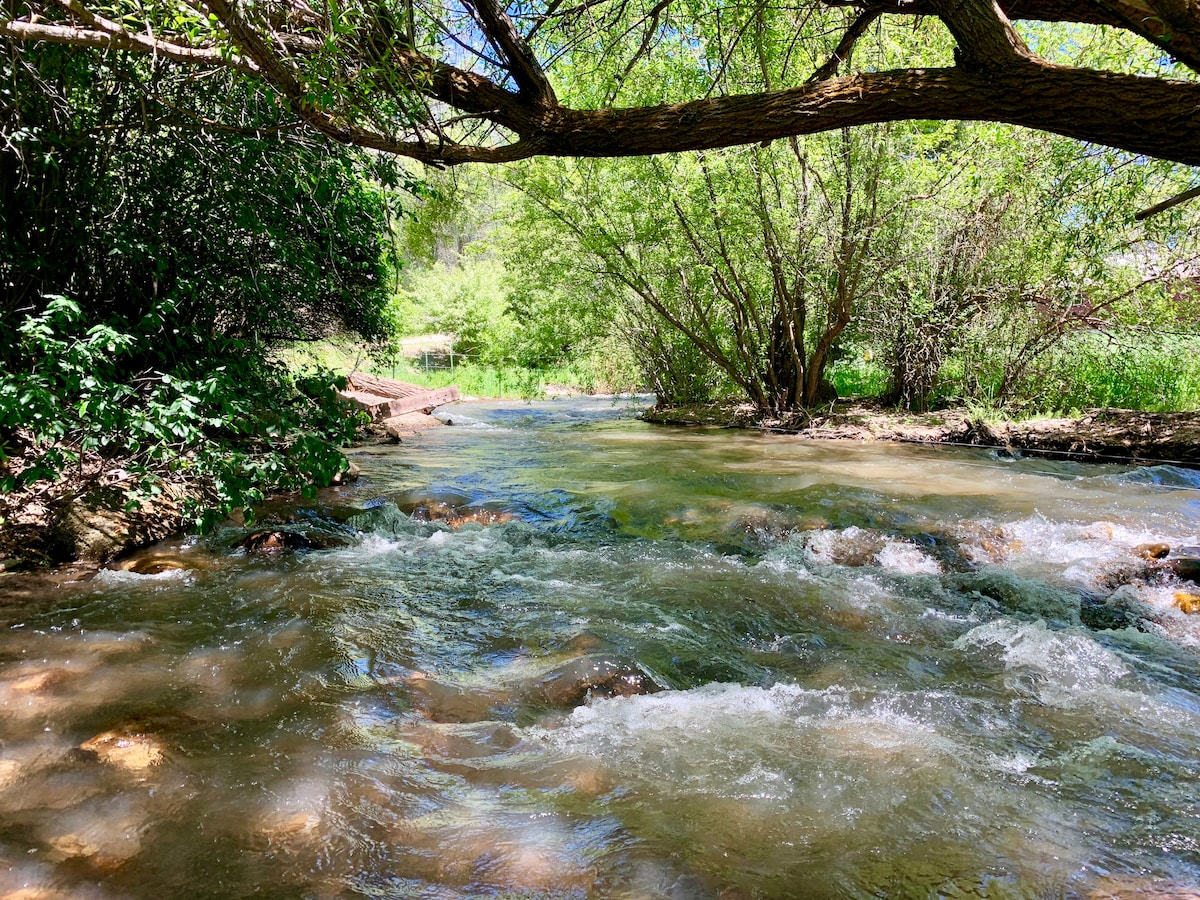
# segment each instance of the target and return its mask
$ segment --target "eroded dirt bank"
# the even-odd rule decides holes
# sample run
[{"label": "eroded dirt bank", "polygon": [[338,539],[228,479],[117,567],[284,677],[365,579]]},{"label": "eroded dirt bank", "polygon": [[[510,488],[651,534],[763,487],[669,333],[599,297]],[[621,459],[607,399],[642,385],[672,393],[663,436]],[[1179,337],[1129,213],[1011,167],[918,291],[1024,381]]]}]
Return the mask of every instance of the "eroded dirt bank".
[{"label": "eroded dirt bank", "polygon": [[1200,412],[1148,413],[1115,409],[1093,409],[1076,418],[1048,418],[990,423],[962,408],[919,414],[887,409],[863,402],[841,401],[819,410],[782,417],[765,417],[748,405],[700,405],[660,408],[646,412],[646,421],[672,425],[734,427],[792,433],[803,439],[900,442],[994,447],[1001,450],[1049,454],[1084,461],[1166,463],[1200,467]]}]

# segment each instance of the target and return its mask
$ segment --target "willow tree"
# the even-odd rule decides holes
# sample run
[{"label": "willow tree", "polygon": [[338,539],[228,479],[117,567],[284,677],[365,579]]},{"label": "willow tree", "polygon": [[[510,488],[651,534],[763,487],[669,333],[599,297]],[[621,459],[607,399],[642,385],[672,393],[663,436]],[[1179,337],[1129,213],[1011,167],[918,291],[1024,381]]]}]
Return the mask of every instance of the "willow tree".
[{"label": "willow tree", "polygon": [[[907,120],[989,120],[1034,128],[1193,165],[1200,161],[1200,5],[1190,0],[821,0],[682,3],[672,0],[132,0],[5,0],[0,15],[0,33],[15,43],[45,41],[142,54],[179,67],[225,70],[261,86],[279,104],[280,126],[312,128],[334,139],[438,164],[509,161],[540,155],[590,157],[643,155],[748,144],[872,123]],[[1133,72],[1121,53],[1097,69],[1055,58],[1059,47],[1032,44],[1021,20],[1071,22],[1085,28],[1111,27],[1158,50],[1168,64]],[[923,18],[939,23],[954,41],[952,59],[918,50],[890,69],[855,68],[853,48],[893,23]],[[813,58],[784,81],[729,77],[721,55],[738,37],[762,29],[774,33],[779,51]],[[694,55],[696,72],[683,99],[626,98],[622,82],[657,56]],[[563,65],[578,78],[593,59],[592,74],[605,82],[602,102],[587,107],[561,102]],[[213,125],[241,126],[229,115]]]},{"label": "willow tree", "polygon": [[625,328],[650,356],[642,362],[652,380],[658,367],[672,368],[679,346],[699,354],[760,410],[780,412],[811,406],[831,394],[824,376],[841,335],[891,263],[886,245],[905,220],[903,205],[884,195],[898,179],[885,126],[856,132],[846,128],[833,134],[754,147],[621,162],[543,162],[513,176],[532,205],[528,215],[557,223],[561,237],[556,253],[569,259],[578,279],[601,287],[626,304]]}]

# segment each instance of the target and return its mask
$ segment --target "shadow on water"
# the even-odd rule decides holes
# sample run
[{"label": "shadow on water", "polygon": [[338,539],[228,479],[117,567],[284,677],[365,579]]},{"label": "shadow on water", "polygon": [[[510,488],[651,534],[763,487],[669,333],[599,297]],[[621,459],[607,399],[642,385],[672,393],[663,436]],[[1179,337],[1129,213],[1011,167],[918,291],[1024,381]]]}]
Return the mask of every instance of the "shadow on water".
[{"label": "shadow on water", "polygon": [[358,451],[364,478],[302,509],[274,508],[266,527],[307,537],[242,549],[243,530],[165,544],[83,582],[0,582],[0,897],[557,897],[655,898],[1188,896],[1200,883],[1200,796],[1194,746],[1200,723],[1200,628],[1174,602],[1190,586],[1137,554],[1142,543],[1197,544],[1196,486],[1185,473],[992,458],[981,452],[802,442],[780,436],[651,428],[631,418],[630,405],[579,399],[536,404],[462,404],[450,412],[457,425],[421,434],[418,445]]}]

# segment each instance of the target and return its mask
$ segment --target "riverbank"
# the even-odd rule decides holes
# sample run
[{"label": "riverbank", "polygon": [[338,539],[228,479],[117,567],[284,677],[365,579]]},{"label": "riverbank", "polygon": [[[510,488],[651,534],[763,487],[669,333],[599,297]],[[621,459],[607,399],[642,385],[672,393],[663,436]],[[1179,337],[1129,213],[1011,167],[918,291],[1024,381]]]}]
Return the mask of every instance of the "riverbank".
[{"label": "riverbank", "polygon": [[[1200,468],[1200,412],[1146,413],[1124,410],[1090,410],[1080,417],[989,422],[963,408],[920,414],[897,411],[862,402],[840,401],[819,411],[785,417],[764,417],[750,406],[733,404],[656,408],[643,413],[646,421],[664,425],[744,428],[791,434],[806,440],[870,442],[888,441],[934,445],[993,448],[1008,454],[1040,454],[1091,462],[1166,463]],[[212,488],[195,481],[165,482],[154,496],[138,495],[113,462],[96,460],[54,483],[36,485],[24,491],[0,496],[0,571],[56,566],[82,560],[98,564],[187,530],[184,510],[189,501],[203,501]],[[444,424],[432,416],[417,412],[364,428],[359,444],[412,439],[421,430]]]},{"label": "riverbank", "polygon": [[1081,416],[990,422],[967,409],[957,408],[921,414],[900,411],[861,401],[841,401],[813,412],[799,412],[786,417],[765,416],[747,404],[712,404],[656,408],[643,415],[646,421],[667,425],[733,427],[785,433],[812,440],[882,441],[991,448],[1008,453],[1043,454],[1080,461],[1167,464],[1200,467],[1200,412],[1149,413],[1116,409],[1087,410]]},{"label": "riverbank", "polygon": [[[0,572],[28,569],[42,569],[79,562],[96,566],[161,540],[181,534],[193,527],[197,513],[220,507],[221,493],[212,477],[182,471],[137,475],[133,460],[107,457],[74,444],[65,448],[79,460],[78,465],[63,469],[57,478],[40,480],[0,495]],[[356,444],[408,440],[421,431],[444,424],[428,413],[435,406],[459,397],[457,388],[432,391],[386,379],[352,375],[341,395],[346,415],[359,408],[368,412],[374,421],[357,429]],[[8,458],[0,472],[18,473],[37,465],[32,445],[28,453]],[[354,464],[332,476],[333,486],[358,477]],[[287,497],[287,492],[268,492],[271,497]]]}]

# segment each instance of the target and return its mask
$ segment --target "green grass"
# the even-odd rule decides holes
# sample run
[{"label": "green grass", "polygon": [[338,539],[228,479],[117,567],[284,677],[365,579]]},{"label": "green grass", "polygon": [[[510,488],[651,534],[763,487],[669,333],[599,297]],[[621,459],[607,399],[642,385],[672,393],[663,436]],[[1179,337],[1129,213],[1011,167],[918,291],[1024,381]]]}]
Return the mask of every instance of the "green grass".
[{"label": "green grass", "polygon": [[859,358],[850,360],[838,360],[828,369],[828,376],[841,398],[871,398],[881,396],[887,388],[888,374],[885,369],[872,361]]},{"label": "green grass", "polygon": [[1154,412],[1200,409],[1200,340],[1186,337],[1161,338],[1150,335],[1121,336],[1118,342],[1099,334],[1084,334],[1068,343],[1048,364],[1041,379],[1039,405],[1047,412],[1108,407]]}]

